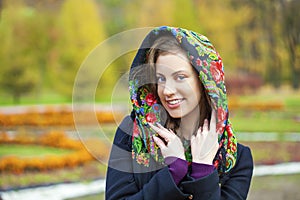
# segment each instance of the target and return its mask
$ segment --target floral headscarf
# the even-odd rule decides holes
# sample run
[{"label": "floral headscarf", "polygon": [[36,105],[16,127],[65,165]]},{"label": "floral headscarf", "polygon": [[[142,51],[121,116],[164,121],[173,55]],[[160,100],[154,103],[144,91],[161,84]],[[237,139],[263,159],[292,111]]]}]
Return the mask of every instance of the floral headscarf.
[{"label": "floral headscarf", "polygon": [[[165,35],[169,35],[174,37],[186,52],[191,64],[199,73],[199,77],[212,102],[213,106],[217,111],[217,130],[219,134],[218,140],[219,142],[219,149],[214,161],[214,165],[218,170],[220,174],[228,172],[235,165],[237,154],[237,141],[235,137],[234,132],[228,118],[228,106],[226,93],[226,89],[224,81],[224,69],[222,59],[208,39],[204,36],[186,29],[163,26],[154,29],[147,35],[136,55],[131,67],[131,74],[137,67],[147,67],[147,56],[149,49],[157,38]],[[147,86],[145,86],[136,79],[130,79],[129,84],[130,95],[133,108],[134,123],[132,137],[132,156],[138,164],[149,167],[151,156],[156,162],[163,163],[164,160],[158,147],[153,140],[152,135],[155,133],[148,127],[148,122],[162,122],[161,111],[162,105],[158,104],[158,101]]]}]

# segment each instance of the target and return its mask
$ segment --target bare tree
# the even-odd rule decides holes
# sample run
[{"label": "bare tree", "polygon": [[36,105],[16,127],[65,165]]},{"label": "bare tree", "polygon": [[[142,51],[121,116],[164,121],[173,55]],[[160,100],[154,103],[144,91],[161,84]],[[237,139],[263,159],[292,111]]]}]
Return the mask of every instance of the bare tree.
[{"label": "bare tree", "polygon": [[300,5],[300,1],[298,0],[280,0],[281,9],[282,17],[282,31],[283,39],[285,42],[285,44],[289,53],[290,68],[291,76],[291,81],[292,87],[297,90],[300,86],[300,81],[299,83],[300,77],[300,22],[299,24],[300,18],[300,11],[299,13]]}]

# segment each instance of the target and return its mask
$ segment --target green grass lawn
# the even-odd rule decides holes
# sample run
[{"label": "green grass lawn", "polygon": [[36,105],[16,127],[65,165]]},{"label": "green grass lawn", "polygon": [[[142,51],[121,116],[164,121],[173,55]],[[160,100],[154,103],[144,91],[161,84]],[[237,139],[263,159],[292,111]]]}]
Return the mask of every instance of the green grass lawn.
[{"label": "green grass lawn", "polygon": [[[241,110],[235,111],[230,112],[230,118],[232,123],[235,130],[239,132],[277,132],[281,133],[290,132],[300,132],[300,123],[297,119],[296,121],[297,113],[292,112],[280,111],[252,111]],[[299,101],[300,103],[300,98]]]},{"label": "green grass lawn", "polygon": [[0,157],[10,155],[12,155],[20,157],[33,157],[49,155],[63,155],[72,152],[72,150],[57,148],[44,146],[34,145],[30,145],[10,144],[1,144],[0,147]]},{"label": "green grass lawn", "polygon": [[291,175],[279,175],[269,176],[253,177],[251,186],[248,197],[248,200],[266,199],[267,200],[271,199],[274,200],[294,200],[299,199],[300,195],[299,185],[300,183],[300,174],[293,174]]},{"label": "green grass lawn", "polygon": [[[53,90],[48,89],[44,91],[39,92],[41,93],[36,92],[35,94],[30,94],[21,96],[19,104],[22,105],[46,104],[57,104],[72,103],[72,96],[68,97],[64,96],[61,94]],[[105,103],[109,103],[113,102],[114,103],[121,102],[125,103],[129,101],[129,92],[127,87],[122,87],[124,88],[119,89],[116,91],[111,88],[107,88],[104,90],[99,91],[94,94],[95,96],[96,102]],[[0,105],[7,105],[11,106],[15,105],[13,99],[12,95],[10,95],[7,93],[0,91],[1,97],[0,101]],[[91,99],[92,102],[95,99]]]},{"label": "green grass lawn", "polygon": [[239,132],[278,132],[282,133],[289,132],[300,132],[300,91],[293,92],[293,91],[286,90],[282,90],[276,91],[263,90],[254,94],[249,95],[237,96],[233,96],[229,97],[229,102],[233,101],[232,102],[236,101],[240,104],[245,105],[253,104],[257,104],[261,103],[266,105],[269,103],[278,103],[283,105],[282,109],[272,110],[251,110],[246,107],[234,109],[230,109],[230,118],[233,124],[234,129]]},{"label": "green grass lawn", "polygon": [[[19,104],[21,105],[25,105],[44,104],[50,104],[67,103],[72,101],[70,100],[69,100],[65,97],[59,94],[52,91],[47,91],[37,94],[25,95],[20,98],[20,100]],[[3,98],[0,99],[0,105],[14,105],[13,99],[12,96],[7,94],[8,93],[3,93],[2,95]]]}]

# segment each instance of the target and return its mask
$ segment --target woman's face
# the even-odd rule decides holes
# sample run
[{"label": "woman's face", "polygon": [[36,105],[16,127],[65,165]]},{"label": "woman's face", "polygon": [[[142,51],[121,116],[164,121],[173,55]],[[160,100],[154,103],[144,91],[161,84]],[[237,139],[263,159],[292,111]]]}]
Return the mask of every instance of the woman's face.
[{"label": "woman's face", "polygon": [[184,54],[182,53],[173,54],[169,53],[170,54],[164,54],[159,56],[156,63],[156,76],[158,88],[157,92],[161,102],[164,107],[173,118],[180,118],[184,117],[188,115],[195,115],[194,118],[199,117],[200,83],[199,78],[193,68]]}]

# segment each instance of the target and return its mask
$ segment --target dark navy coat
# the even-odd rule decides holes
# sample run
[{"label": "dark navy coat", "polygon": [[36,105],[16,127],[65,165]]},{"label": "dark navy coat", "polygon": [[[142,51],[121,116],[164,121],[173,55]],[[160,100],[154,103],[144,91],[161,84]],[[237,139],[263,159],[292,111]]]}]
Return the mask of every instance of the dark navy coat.
[{"label": "dark navy coat", "polygon": [[126,117],[117,130],[111,152],[107,174],[106,191],[106,200],[132,199],[141,200],[177,200],[185,199],[210,200],[231,199],[233,200],[246,199],[250,185],[253,169],[253,161],[250,149],[238,143],[237,150],[238,154],[235,167],[228,173],[220,178],[216,170],[211,174],[200,179],[195,180],[187,174],[180,183],[176,185],[170,172],[167,166],[157,166],[153,170],[138,164],[132,159],[131,152],[132,145],[131,141],[132,123],[130,117]]}]

